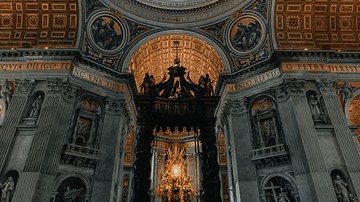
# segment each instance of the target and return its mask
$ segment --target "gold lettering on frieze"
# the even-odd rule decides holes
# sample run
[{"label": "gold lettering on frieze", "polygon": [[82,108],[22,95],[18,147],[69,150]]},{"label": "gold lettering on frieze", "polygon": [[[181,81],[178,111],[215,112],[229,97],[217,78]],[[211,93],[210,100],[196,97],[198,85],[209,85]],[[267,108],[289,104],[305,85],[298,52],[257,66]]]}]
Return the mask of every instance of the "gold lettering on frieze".
[{"label": "gold lettering on frieze", "polygon": [[228,92],[234,92],[247,88],[256,84],[261,83],[265,81],[279,76],[280,75],[280,71],[277,67],[276,69],[260,74],[245,80],[235,84],[228,84],[226,87]]},{"label": "gold lettering on frieze", "polygon": [[114,91],[119,92],[126,92],[127,88],[125,84],[120,84],[110,80],[102,76],[94,74],[90,72],[85,71],[78,68],[74,67],[72,74],[77,77],[81,78],[88,81],[92,83],[94,83],[107,88]]},{"label": "gold lettering on frieze", "polygon": [[316,63],[309,63],[289,62],[282,62],[281,65],[281,71],[284,72],[304,71],[315,72],[340,72],[349,73],[360,72],[360,65],[358,64],[336,64]]},{"label": "gold lettering on frieze", "polygon": [[0,65],[0,71],[21,71],[40,70],[68,70],[71,68],[72,64],[71,62],[17,62],[9,63],[1,62]]}]

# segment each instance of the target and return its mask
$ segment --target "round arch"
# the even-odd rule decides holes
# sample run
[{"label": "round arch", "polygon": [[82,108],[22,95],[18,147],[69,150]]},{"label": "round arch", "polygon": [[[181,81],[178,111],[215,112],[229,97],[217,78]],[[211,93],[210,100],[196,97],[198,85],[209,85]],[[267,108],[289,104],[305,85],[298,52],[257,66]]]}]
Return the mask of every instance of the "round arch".
[{"label": "round arch", "polygon": [[[195,74],[189,74],[195,83],[200,75],[205,72],[210,73],[210,77],[214,82],[216,84],[220,73],[227,73],[231,72],[231,65],[226,52],[219,44],[207,37],[201,34],[192,31],[184,30],[167,30],[165,31],[160,31],[143,38],[130,47],[128,52],[124,59],[124,62],[120,68],[122,72],[130,72],[134,73],[135,80],[138,86],[141,83],[146,71],[150,68],[156,68],[154,77],[157,82],[161,81],[167,68],[174,64],[173,61],[175,58],[175,49],[173,44],[168,44],[179,39],[180,43],[179,57],[181,61],[181,65],[185,66],[191,72],[195,72]],[[157,48],[161,50],[151,54],[153,48]],[[167,40],[163,39],[165,38],[170,38]],[[155,46],[161,46],[161,48]],[[219,66],[215,64],[220,64]]]},{"label": "round arch", "polygon": [[65,180],[72,177],[78,178],[83,181],[84,184],[86,189],[86,194],[89,195],[90,193],[91,187],[91,183],[89,179],[84,176],[80,174],[74,173],[66,173],[68,174],[63,174],[58,177],[55,182],[53,188],[52,187],[53,192],[56,192],[58,188],[64,180]]},{"label": "round arch", "polygon": [[354,125],[351,123],[351,119],[350,115],[351,116],[350,112],[351,108],[351,105],[354,100],[355,100],[357,99],[354,99],[358,97],[360,101],[360,89],[357,90],[352,93],[353,94],[352,97],[345,102],[344,107],[345,115],[348,125]]}]

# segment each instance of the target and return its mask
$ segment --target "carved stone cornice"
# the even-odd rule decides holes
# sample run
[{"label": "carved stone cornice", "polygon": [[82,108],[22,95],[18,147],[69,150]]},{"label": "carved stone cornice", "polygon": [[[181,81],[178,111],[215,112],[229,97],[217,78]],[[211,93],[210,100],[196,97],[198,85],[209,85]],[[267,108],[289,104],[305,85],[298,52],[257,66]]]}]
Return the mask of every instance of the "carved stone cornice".
[{"label": "carved stone cornice", "polygon": [[331,79],[317,79],[315,80],[316,84],[317,87],[323,95],[335,95],[336,93],[334,88],[335,84],[335,81]]},{"label": "carved stone cornice", "polygon": [[15,81],[16,85],[16,88],[15,93],[17,94],[21,94],[25,95],[26,93],[26,95],[30,93],[34,87],[35,80],[30,80],[24,79],[22,80],[17,80]]},{"label": "carved stone cornice", "polygon": [[105,101],[106,103],[106,112],[110,114],[119,114],[123,113],[124,109],[125,107],[126,109],[125,102],[122,100],[115,100],[108,98],[107,97]]}]

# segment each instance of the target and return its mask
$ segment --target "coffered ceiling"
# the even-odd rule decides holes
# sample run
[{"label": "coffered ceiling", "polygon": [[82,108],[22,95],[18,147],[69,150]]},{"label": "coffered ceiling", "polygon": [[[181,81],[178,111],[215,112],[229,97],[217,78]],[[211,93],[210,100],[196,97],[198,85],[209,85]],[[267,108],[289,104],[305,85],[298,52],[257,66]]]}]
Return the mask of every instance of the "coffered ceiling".
[{"label": "coffered ceiling", "polygon": [[[181,62],[180,65],[184,66],[190,74],[190,77],[193,82],[197,83],[200,76],[209,73],[211,79],[216,80],[220,73],[224,71],[224,65],[222,60],[219,55],[212,46],[207,43],[206,42],[192,36],[180,34],[170,34],[155,38],[143,44],[133,56],[129,66],[129,71],[134,73],[136,82],[137,84],[141,84],[146,72],[154,76],[157,84],[167,75],[167,68],[174,65],[174,59],[176,58],[176,54],[178,51],[178,56]],[[174,42],[179,42],[178,49],[174,44]]]},{"label": "coffered ceiling", "polygon": [[0,3],[0,47],[3,49],[26,48],[43,48],[47,47],[52,48],[71,48],[75,47],[77,39],[77,34],[79,23],[79,8],[77,0],[45,0],[39,1],[19,0],[15,1],[11,0],[2,0]]},{"label": "coffered ceiling", "polygon": [[274,23],[276,42],[279,49],[291,50],[292,49],[319,50],[360,51],[360,18],[359,14],[360,10],[360,1],[356,0],[298,0],[276,0],[274,15],[275,18]]}]

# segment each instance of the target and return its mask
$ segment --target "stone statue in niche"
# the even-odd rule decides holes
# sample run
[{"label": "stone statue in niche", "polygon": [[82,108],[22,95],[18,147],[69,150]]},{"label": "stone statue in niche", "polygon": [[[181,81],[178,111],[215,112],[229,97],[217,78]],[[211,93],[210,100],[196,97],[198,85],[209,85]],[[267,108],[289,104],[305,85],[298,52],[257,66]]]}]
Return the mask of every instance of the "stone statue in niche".
[{"label": "stone statue in niche", "polygon": [[242,19],[238,21],[236,27],[234,25],[231,32],[235,32],[235,34],[232,34],[231,39],[232,45],[233,45],[235,49],[242,51],[248,51],[253,49],[257,46],[260,41],[261,35],[261,31],[262,29],[260,23],[256,20],[252,18],[247,17]]},{"label": "stone statue in niche", "polygon": [[4,110],[6,111],[9,105],[11,99],[12,91],[13,90],[12,87],[11,83],[6,79],[4,83],[2,85],[0,91],[0,99],[3,99],[5,105],[5,109]]},{"label": "stone statue in niche", "polygon": [[153,75],[148,75],[150,74],[146,73],[142,83],[140,86],[140,90],[141,94],[146,95],[148,95],[152,93],[153,89],[153,88],[155,85],[155,80]]},{"label": "stone statue in niche", "polygon": [[8,179],[2,184],[0,184],[1,192],[1,198],[0,202],[10,202],[12,198],[14,191],[15,187],[15,183],[13,179],[13,177],[8,177]]},{"label": "stone statue in niche", "polygon": [[[340,202],[351,202],[349,195],[350,194],[348,190],[348,184],[338,175],[336,175],[334,180],[333,181],[334,186],[337,197]],[[354,197],[351,193],[352,197],[353,199]]]},{"label": "stone statue in niche", "polygon": [[290,202],[290,200],[287,194],[281,186],[279,195],[278,198],[279,196],[279,201],[277,202]]},{"label": "stone statue in niche", "polygon": [[66,202],[74,202],[82,192],[83,188],[78,189],[74,188],[70,188],[70,186],[67,186],[66,189],[65,193],[64,191],[63,201]]},{"label": "stone statue in niche", "polygon": [[85,146],[86,146],[87,143],[89,139],[90,135],[91,128],[91,124],[90,120],[83,117],[79,117],[77,121],[77,122],[74,133],[74,142],[76,145]]},{"label": "stone statue in niche", "polygon": [[321,102],[321,95],[311,93],[307,95],[308,102],[311,110],[312,116],[316,124],[317,123],[321,122],[327,124],[328,122],[328,120]]},{"label": "stone statue in niche", "polygon": [[203,88],[204,90],[204,95],[213,95],[213,82],[215,82],[211,80],[209,76],[209,74],[204,75],[206,76],[201,75],[199,79],[199,86]]},{"label": "stone statue in niche", "polygon": [[28,117],[31,118],[38,118],[39,113],[42,105],[43,99],[42,95],[39,95],[34,102],[33,102],[29,111],[29,113]]},{"label": "stone statue in niche", "polygon": [[94,42],[100,47],[106,50],[112,50],[117,48],[121,45],[122,39],[122,33],[120,25],[111,18],[109,17],[97,17],[92,24],[91,29]]},{"label": "stone statue in niche", "polygon": [[341,90],[342,100],[342,104],[345,104],[347,100],[348,100],[352,97],[353,87],[348,83],[350,82],[344,82],[346,83],[342,86]]},{"label": "stone statue in niche", "polygon": [[271,118],[272,119],[268,119],[261,121],[261,135],[263,136],[263,140],[266,147],[271,146],[272,146],[276,145],[278,140],[277,141],[277,136],[278,136],[276,131],[276,126],[273,119]]}]

